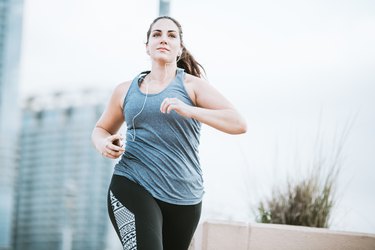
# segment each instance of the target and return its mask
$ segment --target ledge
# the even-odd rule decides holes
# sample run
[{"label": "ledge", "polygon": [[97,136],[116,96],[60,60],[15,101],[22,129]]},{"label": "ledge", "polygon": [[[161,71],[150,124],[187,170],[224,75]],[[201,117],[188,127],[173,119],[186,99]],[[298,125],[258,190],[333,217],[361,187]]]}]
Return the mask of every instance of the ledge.
[{"label": "ledge", "polygon": [[205,221],[199,225],[195,234],[189,250],[269,250],[273,249],[282,250],[375,250],[375,234],[370,234],[350,232],[333,231],[328,229],[297,226],[270,224],[248,223],[217,221]]}]

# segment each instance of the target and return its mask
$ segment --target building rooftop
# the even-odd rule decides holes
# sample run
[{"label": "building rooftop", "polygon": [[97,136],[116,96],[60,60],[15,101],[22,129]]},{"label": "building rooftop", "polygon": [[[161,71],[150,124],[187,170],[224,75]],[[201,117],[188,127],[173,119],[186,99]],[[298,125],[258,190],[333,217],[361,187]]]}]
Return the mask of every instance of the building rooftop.
[{"label": "building rooftop", "polygon": [[109,99],[111,94],[111,90],[97,89],[82,89],[84,90],[70,91],[62,91],[54,92],[49,94],[33,95],[27,97],[22,100],[22,109],[25,110],[35,111],[35,112],[48,109],[61,109],[73,107],[88,106],[99,105],[103,105],[107,103]]}]

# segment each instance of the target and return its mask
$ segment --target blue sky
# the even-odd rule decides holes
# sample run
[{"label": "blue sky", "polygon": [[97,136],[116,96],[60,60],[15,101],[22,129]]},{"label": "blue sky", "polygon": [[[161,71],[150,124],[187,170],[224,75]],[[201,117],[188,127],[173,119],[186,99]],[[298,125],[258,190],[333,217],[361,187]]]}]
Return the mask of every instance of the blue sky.
[{"label": "blue sky", "polygon": [[[253,209],[259,199],[270,193],[271,186],[281,184],[287,175],[297,176],[296,172],[303,170],[314,159],[313,148],[314,141],[319,125],[323,134],[324,151],[329,157],[331,148],[335,145],[334,136],[344,129],[346,122],[356,117],[355,121],[344,148],[343,171],[339,181],[339,202],[333,216],[332,229],[375,233],[375,220],[372,214],[375,209],[375,200],[371,192],[375,189],[374,179],[375,147],[375,70],[375,1],[363,0],[335,1],[331,0],[281,1],[272,0],[260,1],[235,0],[231,1],[192,0],[171,2],[171,15],[177,18],[183,26],[185,45],[206,69],[209,81],[231,100],[245,116],[249,125],[249,132],[242,136],[229,136],[205,127],[202,134],[201,158],[206,184],[204,218],[231,218],[237,220],[253,220],[249,205]],[[34,0],[25,2],[23,53],[21,73],[21,94],[25,96],[35,93],[46,93],[63,89],[75,91],[87,87],[105,89],[111,89],[119,83],[132,78],[139,72],[149,68],[149,60],[144,50],[145,34],[150,23],[157,15],[158,1],[90,0]]]}]

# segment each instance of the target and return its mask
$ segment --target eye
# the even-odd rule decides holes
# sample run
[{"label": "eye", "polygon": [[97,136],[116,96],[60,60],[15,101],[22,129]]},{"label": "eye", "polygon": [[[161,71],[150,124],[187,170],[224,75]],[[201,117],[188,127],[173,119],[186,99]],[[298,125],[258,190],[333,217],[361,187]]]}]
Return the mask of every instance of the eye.
[{"label": "eye", "polygon": [[176,38],[176,35],[174,33],[170,33],[169,36],[169,37]]},{"label": "eye", "polygon": [[154,33],[153,33],[152,37],[156,37],[160,36],[160,33],[156,32]]}]

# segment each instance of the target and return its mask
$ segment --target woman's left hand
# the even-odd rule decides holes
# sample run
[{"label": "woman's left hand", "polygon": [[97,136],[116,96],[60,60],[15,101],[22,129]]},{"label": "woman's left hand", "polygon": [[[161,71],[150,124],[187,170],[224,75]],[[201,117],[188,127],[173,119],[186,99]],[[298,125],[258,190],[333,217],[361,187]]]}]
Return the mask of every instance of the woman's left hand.
[{"label": "woman's left hand", "polygon": [[168,114],[173,110],[180,115],[186,117],[190,118],[192,113],[192,106],[188,105],[177,98],[165,98],[161,104],[160,109],[160,110],[162,113],[166,113]]}]

